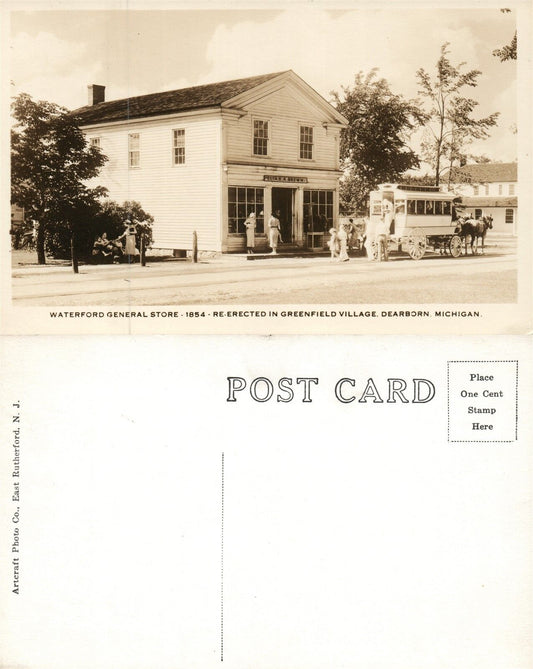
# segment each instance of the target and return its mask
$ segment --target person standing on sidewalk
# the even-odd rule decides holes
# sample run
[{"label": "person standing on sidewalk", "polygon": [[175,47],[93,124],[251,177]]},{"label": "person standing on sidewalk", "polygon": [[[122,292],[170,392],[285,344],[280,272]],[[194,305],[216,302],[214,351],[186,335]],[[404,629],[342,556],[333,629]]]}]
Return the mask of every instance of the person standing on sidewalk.
[{"label": "person standing on sidewalk", "polygon": [[349,261],[349,257],[347,251],[348,234],[345,225],[341,224],[337,233],[337,237],[339,242],[339,257],[338,259],[340,262]]},{"label": "person standing on sidewalk", "polygon": [[277,254],[277,249],[278,241],[280,241],[280,229],[279,210],[276,210],[270,217],[268,222],[269,234],[269,243],[272,250],[271,254]]},{"label": "person standing on sidewalk", "polygon": [[255,238],[256,220],[256,216],[255,212],[251,212],[246,220],[244,224],[246,228],[246,238],[247,254],[254,254]]},{"label": "person standing on sidewalk", "polygon": [[139,253],[136,247],[136,240],[137,228],[135,219],[133,222],[128,219],[124,222],[124,232],[115,240],[118,241],[124,238],[125,242],[124,254],[128,256],[128,262],[131,262]]}]

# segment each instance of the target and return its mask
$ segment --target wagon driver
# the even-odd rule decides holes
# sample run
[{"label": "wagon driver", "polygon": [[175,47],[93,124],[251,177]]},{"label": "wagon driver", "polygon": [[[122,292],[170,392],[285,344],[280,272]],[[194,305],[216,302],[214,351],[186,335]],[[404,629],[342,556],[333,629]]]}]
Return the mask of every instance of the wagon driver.
[{"label": "wagon driver", "polygon": [[393,216],[391,203],[387,200],[384,200],[382,207],[382,212],[381,219],[376,227],[378,254],[378,261],[388,260],[388,239]]}]

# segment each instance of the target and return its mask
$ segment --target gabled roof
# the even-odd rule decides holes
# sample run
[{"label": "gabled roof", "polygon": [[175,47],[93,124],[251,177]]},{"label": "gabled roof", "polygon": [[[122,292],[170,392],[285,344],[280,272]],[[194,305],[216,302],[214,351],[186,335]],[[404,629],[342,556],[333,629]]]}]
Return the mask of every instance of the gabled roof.
[{"label": "gabled roof", "polygon": [[286,72],[277,72],[268,74],[240,79],[145,95],[89,105],[73,110],[72,114],[78,118],[81,126],[163,115],[176,113],[204,108],[219,107],[224,102],[279,76]]},{"label": "gabled roof", "polygon": [[[478,184],[500,182],[517,182],[517,162],[511,163],[489,163],[471,164],[458,168],[453,167],[451,171],[452,175],[451,182],[456,183],[471,183]],[[441,177],[443,181],[448,181],[448,172]]]}]

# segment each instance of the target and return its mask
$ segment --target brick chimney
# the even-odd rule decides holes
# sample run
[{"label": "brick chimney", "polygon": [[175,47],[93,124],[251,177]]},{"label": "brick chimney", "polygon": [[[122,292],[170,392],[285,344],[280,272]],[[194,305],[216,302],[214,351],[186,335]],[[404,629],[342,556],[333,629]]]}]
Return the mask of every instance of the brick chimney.
[{"label": "brick chimney", "polygon": [[105,86],[93,84],[94,85],[88,85],[88,105],[95,105],[100,103],[105,102]]}]

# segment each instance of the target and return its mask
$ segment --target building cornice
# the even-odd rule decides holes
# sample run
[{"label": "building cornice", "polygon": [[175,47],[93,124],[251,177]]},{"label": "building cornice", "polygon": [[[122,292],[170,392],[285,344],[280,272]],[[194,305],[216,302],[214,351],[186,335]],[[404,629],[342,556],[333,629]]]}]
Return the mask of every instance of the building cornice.
[{"label": "building cornice", "polygon": [[152,124],[156,122],[164,122],[175,119],[186,119],[199,116],[206,117],[221,118],[226,111],[233,115],[242,115],[242,111],[237,109],[233,110],[222,110],[219,106],[202,109],[197,109],[179,113],[149,116],[138,118],[124,119],[116,121],[108,121],[100,123],[88,124],[79,125],[82,130],[90,130],[110,127],[115,128],[122,126],[140,125],[149,123]]}]

